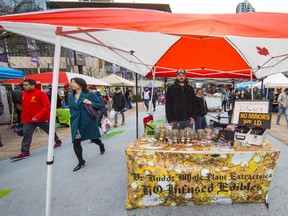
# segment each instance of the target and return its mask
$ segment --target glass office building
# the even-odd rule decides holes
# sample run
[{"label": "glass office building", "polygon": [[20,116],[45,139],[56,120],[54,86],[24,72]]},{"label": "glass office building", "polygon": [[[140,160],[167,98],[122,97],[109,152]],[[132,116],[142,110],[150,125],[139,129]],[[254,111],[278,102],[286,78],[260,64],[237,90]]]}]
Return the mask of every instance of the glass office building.
[{"label": "glass office building", "polygon": [[255,12],[255,10],[252,6],[250,2],[247,0],[243,1],[243,2],[238,4],[236,8],[236,13],[244,13],[251,12]]}]

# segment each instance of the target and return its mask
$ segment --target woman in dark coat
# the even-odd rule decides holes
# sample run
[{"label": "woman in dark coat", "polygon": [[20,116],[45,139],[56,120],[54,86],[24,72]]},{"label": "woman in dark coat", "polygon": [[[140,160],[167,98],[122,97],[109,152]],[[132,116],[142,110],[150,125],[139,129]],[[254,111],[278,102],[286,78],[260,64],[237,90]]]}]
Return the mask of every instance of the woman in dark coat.
[{"label": "woman in dark coat", "polygon": [[75,77],[71,79],[71,87],[73,92],[69,94],[68,98],[71,116],[70,118],[71,126],[71,132],[74,151],[77,157],[79,162],[77,166],[73,170],[73,172],[77,171],[85,165],[85,161],[82,156],[82,149],[81,142],[88,139],[100,146],[100,151],[101,155],[105,153],[105,148],[100,138],[101,137],[100,132],[98,126],[98,119],[90,116],[86,110],[85,104],[91,104],[94,108],[99,109],[103,109],[104,105],[100,100],[96,94],[88,91],[86,83],[84,79]]}]

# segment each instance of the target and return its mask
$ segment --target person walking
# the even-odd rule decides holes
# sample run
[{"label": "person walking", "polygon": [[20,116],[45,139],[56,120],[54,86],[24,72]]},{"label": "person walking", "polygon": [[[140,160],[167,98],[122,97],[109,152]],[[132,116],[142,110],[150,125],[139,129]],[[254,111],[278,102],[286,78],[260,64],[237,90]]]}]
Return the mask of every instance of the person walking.
[{"label": "person walking", "polygon": [[278,111],[276,124],[279,125],[280,125],[280,120],[282,113],[285,113],[286,123],[287,121],[287,128],[288,126],[288,88],[285,88],[284,92],[281,93],[278,98]]},{"label": "person walking", "polygon": [[269,89],[267,97],[267,99],[269,102],[269,114],[272,114],[273,110],[274,95],[274,90],[273,89]]},{"label": "person walking", "polygon": [[195,124],[195,130],[197,131],[199,129],[205,129],[207,125],[206,118],[206,116],[204,116],[208,113],[208,109],[206,101],[204,98],[204,93],[202,88],[197,88],[196,91],[196,100],[198,108],[198,111]]},{"label": "person walking", "polygon": [[153,109],[154,113],[156,110],[156,103],[158,96],[157,92],[154,88],[152,99]]},{"label": "person walking", "polygon": [[21,122],[22,105],[22,89],[20,85],[16,85],[13,91],[12,92],[12,101],[14,105],[15,110],[17,115],[17,124],[20,124]]},{"label": "person walking", "polygon": [[128,109],[132,109],[133,107],[132,108],[133,93],[131,89],[129,88],[127,88],[125,94],[125,96],[127,104],[126,108]]},{"label": "person walking", "polygon": [[144,104],[146,107],[147,111],[149,111],[149,102],[151,97],[151,93],[148,88],[145,88],[144,91],[143,96],[144,100]]},{"label": "person walking", "polygon": [[[23,124],[23,137],[21,145],[21,153],[16,158],[22,158],[30,156],[30,148],[34,131],[38,127],[45,131],[49,135],[49,130],[50,108],[50,103],[48,97],[45,92],[41,91],[36,88],[36,84],[35,80],[29,79],[24,79],[23,84],[24,91],[22,94],[22,111],[21,120]],[[54,139],[55,143],[54,147],[60,147],[62,143],[55,131]]]},{"label": "person walking", "polygon": [[222,99],[221,97],[222,101],[222,110],[224,110],[224,112],[227,112],[227,107],[228,95],[225,89],[222,93]]},{"label": "person walking", "polygon": [[101,112],[98,118],[98,125],[101,129],[102,124],[102,120],[104,115],[106,119],[108,117],[108,113],[106,108],[104,99],[99,91],[98,91],[96,86],[91,86],[90,89],[90,91],[94,93],[98,96],[100,100],[104,105],[104,106],[101,110]]},{"label": "person walking", "polygon": [[73,91],[68,95],[68,99],[70,111],[71,132],[73,147],[76,156],[78,160],[78,164],[73,170],[73,172],[80,170],[84,166],[86,161],[83,159],[81,141],[89,139],[100,147],[100,153],[102,156],[105,152],[105,148],[100,138],[101,137],[100,132],[98,126],[98,119],[90,116],[85,107],[86,104],[90,104],[96,109],[103,109],[104,105],[96,94],[91,92],[87,89],[87,85],[85,80],[79,77],[71,78],[71,87]]},{"label": "person walking", "polygon": [[113,108],[115,112],[114,117],[114,122],[113,126],[116,127],[118,126],[118,113],[120,113],[122,117],[122,122],[121,124],[122,126],[125,125],[125,113],[124,115],[125,109],[125,103],[126,105],[125,95],[121,92],[119,87],[116,87],[115,90],[115,92],[112,99],[112,108]]},{"label": "person walking", "polygon": [[197,108],[196,97],[194,89],[190,84],[189,86],[185,70],[179,69],[176,73],[176,79],[173,85],[168,87],[166,95],[166,104],[165,108],[166,116],[168,122],[171,127],[175,128],[182,129],[186,127],[191,127],[195,122],[198,110]]}]

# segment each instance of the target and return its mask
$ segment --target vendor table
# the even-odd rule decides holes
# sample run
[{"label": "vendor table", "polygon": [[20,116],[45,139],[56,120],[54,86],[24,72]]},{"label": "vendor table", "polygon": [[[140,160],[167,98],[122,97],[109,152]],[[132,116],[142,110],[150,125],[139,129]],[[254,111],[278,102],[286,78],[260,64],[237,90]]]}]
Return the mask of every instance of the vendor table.
[{"label": "vendor table", "polygon": [[204,147],[197,144],[172,144],[172,145],[156,143],[156,147],[152,145],[143,137],[137,140],[127,147],[126,152],[128,179],[126,207],[127,209],[157,206],[168,206],[197,205],[217,203],[255,203],[266,202],[268,190],[273,177],[280,151],[275,148],[272,144],[266,141],[260,146],[251,146],[226,148],[212,147],[208,146]]},{"label": "vendor table", "polygon": [[58,118],[60,124],[63,124],[71,126],[70,125],[70,109],[68,108],[66,109],[56,109],[56,115]]}]

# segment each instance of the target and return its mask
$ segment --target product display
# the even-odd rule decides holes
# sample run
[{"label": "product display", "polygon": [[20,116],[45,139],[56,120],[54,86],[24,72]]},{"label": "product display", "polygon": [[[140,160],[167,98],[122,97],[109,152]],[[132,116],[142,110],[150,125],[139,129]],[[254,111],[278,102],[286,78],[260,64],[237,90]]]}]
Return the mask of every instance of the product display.
[{"label": "product display", "polygon": [[[208,127],[204,129],[198,129],[197,132],[191,128],[188,127],[184,129],[180,130],[176,129],[171,129],[162,126],[158,128],[154,128],[154,140],[149,139],[149,143],[153,146],[158,147],[174,146],[178,145],[191,146],[196,146],[220,148],[231,148],[233,145],[233,140],[219,137],[219,131],[223,132],[223,128],[214,128]],[[231,132],[230,130],[226,132]]]}]

